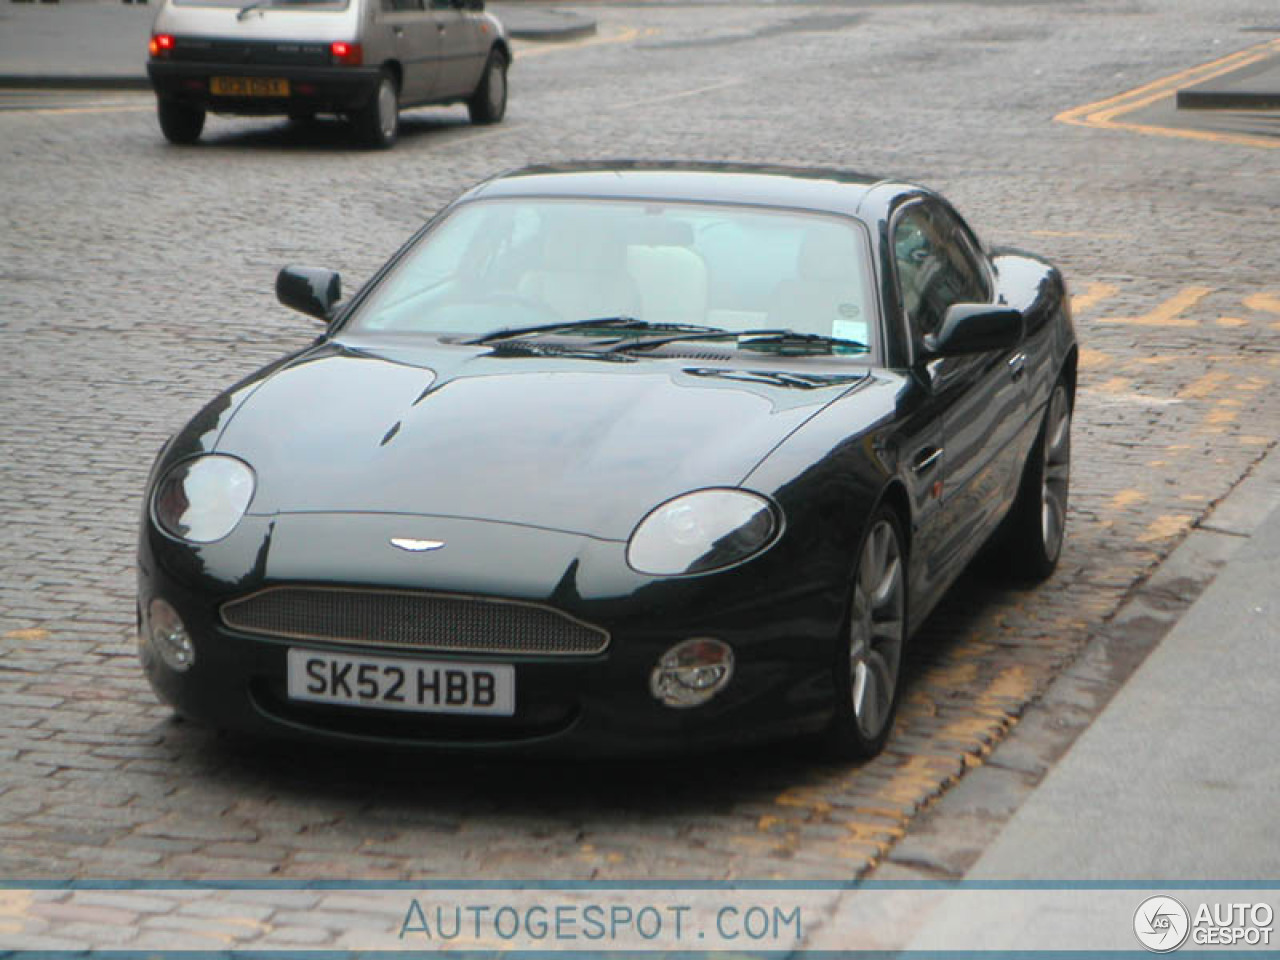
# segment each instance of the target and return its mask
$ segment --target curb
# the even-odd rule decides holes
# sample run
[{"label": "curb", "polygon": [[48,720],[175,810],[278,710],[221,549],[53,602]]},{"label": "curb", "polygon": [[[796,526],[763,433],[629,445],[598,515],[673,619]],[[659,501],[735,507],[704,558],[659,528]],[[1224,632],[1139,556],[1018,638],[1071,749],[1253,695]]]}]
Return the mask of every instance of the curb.
[{"label": "curb", "polygon": [[593,36],[597,33],[597,25],[595,21],[587,18],[574,18],[580,20],[578,24],[544,28],[514,28],[508,27],[507,31],[510,38],[544,43],[568,42]]},{"label": "curb", "polygon": [[1280,109],[1280,91],[1267,92],[1261,91],[1221,91],[1188,89],[1178,91],[1176,98],[1177,109],[1202,110],[1224,110],[1237,109],[1268,110]]}]

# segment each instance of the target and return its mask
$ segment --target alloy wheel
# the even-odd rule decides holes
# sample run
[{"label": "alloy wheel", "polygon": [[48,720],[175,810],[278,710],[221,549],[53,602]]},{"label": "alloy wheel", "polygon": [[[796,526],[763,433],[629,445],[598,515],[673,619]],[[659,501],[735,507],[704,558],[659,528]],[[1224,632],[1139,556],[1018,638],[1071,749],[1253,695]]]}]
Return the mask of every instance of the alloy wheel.
[{"label": "alloy wheel", "polygon": [[1044,460],[1041,489],[1041,519],[1044,550],[1047,557],[1056,558],[1063,544],[1069,489],[1070,457],[1070,411],[1065,392],[1060,386],[1053,392],[1046,421],[1043,448]]},{"label": "alloy wheel", "polygon": [[901,548],[894,527],[882,518],[871,530],[864,544],[855,583],[850,621],[850,666],[853,715],[859,730],[866,739],[874,740],[880,736],[891,715],[899,675],[905,631],[905,588]]}]

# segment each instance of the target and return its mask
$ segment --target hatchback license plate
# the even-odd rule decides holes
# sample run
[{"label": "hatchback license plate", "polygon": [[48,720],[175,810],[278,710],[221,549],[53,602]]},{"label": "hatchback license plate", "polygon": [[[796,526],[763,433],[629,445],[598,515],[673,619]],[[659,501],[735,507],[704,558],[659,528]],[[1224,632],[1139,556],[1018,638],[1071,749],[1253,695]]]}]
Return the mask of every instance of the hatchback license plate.
[{"label": "hatchback license plate", "polygon": [[413,712],[512,716],[515,709],[515,669],[512,665],[376,658],[319,652],[292,647],[288,652],[288,696],[294,700],[389,710]]},{"label": "hatchback license plate", "polygon": [[288,97],[290,93],[289,81],[283,78],[238,77],[212,77],[209,82],[212,95],[235,97]]}]

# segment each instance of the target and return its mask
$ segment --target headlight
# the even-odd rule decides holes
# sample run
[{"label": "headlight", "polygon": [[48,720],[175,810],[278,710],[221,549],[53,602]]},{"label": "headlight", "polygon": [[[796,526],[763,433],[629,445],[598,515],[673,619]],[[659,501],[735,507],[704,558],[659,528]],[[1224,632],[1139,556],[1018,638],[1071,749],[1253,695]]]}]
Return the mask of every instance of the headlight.
[{"label": "headlight", "polygon": [[208,543],[222,539],[232,531],[246,511],[255,491],[255,477],[250,467],[240,460],[224,455],[207,455],[179,463],[169,470],[157,485],[153,496],[153,511],[156,522],[168,533],[187,542]]},{"label": "headlight", "polygon": [[771,543],[777,530],[775,511],[768,500],[756,494],[734,489],[708,489],[680,496],[659,506],[643,519],[630,539],[627,555],[629,565],[639,573],[664,576],[701,573],[738,563],[752,556]]}]

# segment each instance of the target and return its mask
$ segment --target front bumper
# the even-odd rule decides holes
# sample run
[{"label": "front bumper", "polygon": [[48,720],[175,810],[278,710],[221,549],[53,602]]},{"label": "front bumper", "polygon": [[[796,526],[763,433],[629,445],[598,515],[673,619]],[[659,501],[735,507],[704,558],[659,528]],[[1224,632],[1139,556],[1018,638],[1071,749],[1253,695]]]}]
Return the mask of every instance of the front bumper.
[{"label": "front bumper", "polygon": [[[237,64],[152,60],[147,63],[148,76],[158,97],[199,107],[212,112],[245,115],[281,115],[296,112],[327,113],[350,113],[367,105],[376,93],[382,72],[376,67],[308,67],[253,64]],[[212,77],[272,78],[288,80],[290,92],[289,97],[233,97],[212,95],[210,81]]]},{"label": "front bumper", "polygon": [[[386,532],[405,518],[324,516],[303,518],[246,518],[226,542],[196,548],[174,542],[144,520],[139,559],[139,609],[160,596],[178,611],[195,644],[194,666],[178,673],[156,656],[142,658],[156,693],[186,716],[250,734],[459,750],[513,750],[566,755],[675,752],[777,738],[822,728],[831,714],[835,638],[839,637],[843,607],[840,590],[826,591],[787,555],[785,539],[757,560],[718,574],[667,582],[639,576],[626,568],[623,544],[550,531],[440,518],[416,518],[449,543],[447,564],[387,548]],[[610,643],[603,653],[584,655],[457,653],[249,635],[227,627],[220,613],[222,604],[266,586],[291,583],[427,590],[475,596],[504,597],[547,605],[610,632]],[[298,702],[287,697],[287,654],[291,648],[377,657],[512,664],[516,675],[516,710],[510,717],[464,716]],[[707,704],[682,710],[662,705],[649,692],[650,674],[664,651],[691,636],[715,636],[735,649],[734,680]],[[505,553],[494,553],[493,537],[509,541]],[[330,552],[336,537],[346,542],[345,551]]]}]

